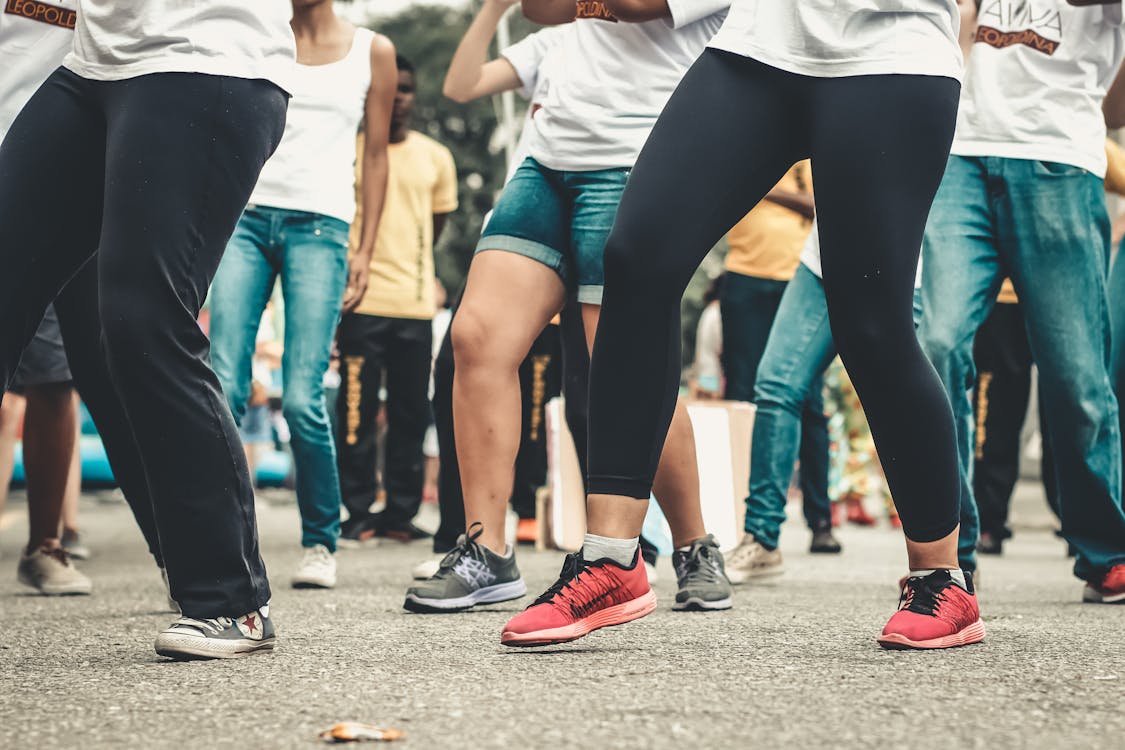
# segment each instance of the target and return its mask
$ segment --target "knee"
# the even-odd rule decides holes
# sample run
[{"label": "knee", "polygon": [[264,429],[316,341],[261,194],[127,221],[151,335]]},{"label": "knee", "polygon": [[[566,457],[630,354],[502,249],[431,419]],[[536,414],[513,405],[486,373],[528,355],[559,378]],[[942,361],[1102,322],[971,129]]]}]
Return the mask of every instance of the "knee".
[{"label": "knee", "polygon": [[457,370],[465,374],[484,368],[501,368],[515,371],[519,367],[525,353],[510,352],[497,335],[495,324],[490,316],[472,304],[463,304],[454,317],[451,327],[451,341]]},{"label": "knee", "polygon": [[282,399],[282,413],[294,436],[303,436],[326,427],[327,421],[324,408],[323,395],[314,394],[310,389],[302,388],[286,389]]},{"label": "knee", "polygon": [[801,415],[808,397],[808,389],[806,384],[795,382],[790,378],[782,377],[763,369],[759,373],[754,389],[754,403],[759,410],[770,409],[780,409],[795,415]]},{"label": "knee", "polygon": [[966,390],[972,387],[972,381],[975,376],[975,368],[973,363],[971,347],[971,337],[967,339],[950,328],[925,324],[925,319],[918,335],[920,344],[924,353],[931,362],[948,389],[958,388]]},{"label": "knee", "polygon": [[680,280],[681,273],[679,265],[673,262],[685,249],[670,246],[668,237],[658,230],[656,222],[646,221],[620,212],[606,244],[604,254],[604,272],[606,285],[621,289],[643,290],[646,296],[656,296],[663,292],[669,293],[685,286],[695,267],[689,263],[687,279]]}]

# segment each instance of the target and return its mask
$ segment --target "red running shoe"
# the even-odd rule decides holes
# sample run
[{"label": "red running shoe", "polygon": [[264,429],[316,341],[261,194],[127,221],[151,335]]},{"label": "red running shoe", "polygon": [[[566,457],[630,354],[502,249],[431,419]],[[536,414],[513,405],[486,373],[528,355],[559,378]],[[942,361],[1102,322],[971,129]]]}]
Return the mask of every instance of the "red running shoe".
[{"label": "red running shoe", "polygon": [[649,614],[656,609],[656,598],[649,585],[647,574],[638,550],[631,566],[626,568],[609,559],[587,562],[579,552],[567,556],[558,580],[526,610],[509,621],[502,632],[501,643],[508,646],[523,647],[541,646],[565,643],[578,639],[597,629],[623,624]]},{"label": "red running shoe", "polygon": [[886,625],[877,641],[886,649],[936,649],[967,645],[983,641],[985,634],[985,628],[980,616],[971,573],[964,571],[968,592],[955,582],[947,570],[938,570],[924,577],[912,577],[907,579],[902,589],[899,609]]},{"label": "red running shoe", "polygon": [[1091,581],[1087,583],[1083,596],[1083,601],[1091,603],[1125,603],[1125,565],[1119,564],[1111,568],[1105,575],[1100,582]]}]

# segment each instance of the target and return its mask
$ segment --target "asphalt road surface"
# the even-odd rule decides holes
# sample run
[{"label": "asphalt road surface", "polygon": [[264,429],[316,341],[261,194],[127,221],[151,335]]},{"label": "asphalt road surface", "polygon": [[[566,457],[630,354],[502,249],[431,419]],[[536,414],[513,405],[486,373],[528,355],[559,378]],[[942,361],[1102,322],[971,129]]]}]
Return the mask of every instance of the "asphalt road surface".
[{"label": "asphalt road surface", "polygon": [[[96,556],[81,566],[96,582],[91,597],[50,599],[27,594],[15,581],[16,554],[26,531],[26,511],[16,497],[0,523],[0,748],[318,747],[317,732],[340,720],[359,720],[406,731],[402,748],[654,748],[889,747],[902,748],[1125,748],[1125,608],[1080,604],[1081,586],[1070,574],[1062,544],[1051,535],[1037,489],[1026,484],[1016,505],[1020,531],[1002,556],[983,563],[981,602],[989,636],[984,644],[942,652],[884,652],[873,639],[896,604],[895,580],[904,572],[900,536],[887,528],[841,530],[842,556],[808,556],[806,531],[793,521],[782,536],[787,570],[774,584],[739,588],[733,611],[707,614],[671,612],[674,578],[668,560],[661,560],[660,609],[646,619],[560,647],[532,651],[503,649],[498,641],[501,626],[524,602],[455,616],[408,615],[400,609],[411,566],[429,555],[428,543],[389,544],[339,553],[340,586],[333,592],[291,591],[286,582],[299,557],[297,512],[290,503],[262,502],[259,523],[275,593],[272,608],[281,641],[275,654],[222,662],[173,664],[154,655],[152,639],[174,617],[163,609],[163,587],[124,506],[84,499],[85,536]],[[536,594],[554,580],[561,555],[520,550],[521,568]]]}]

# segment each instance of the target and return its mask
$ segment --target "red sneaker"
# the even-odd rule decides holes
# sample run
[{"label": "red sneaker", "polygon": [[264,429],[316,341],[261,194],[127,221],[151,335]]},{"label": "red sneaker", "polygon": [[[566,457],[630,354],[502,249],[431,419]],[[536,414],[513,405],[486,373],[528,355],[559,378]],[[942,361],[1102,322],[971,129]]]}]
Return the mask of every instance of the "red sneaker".
[{"label": "red sneaker", "polygon": [[1125,564],[1119,564],[1111,568],[1099,582],[1091,581],[1087,583],[1083,596],[1083,601],[1093,603],[1120,603],[1125,602]]},{"label": "red sneaker", "polygon": [[874,518],[869,515],[866,510],[863,503],[863,497],[855,494],[850,494],[843,499],[847,511],[846,520],[852,524],[862,526],[875,526],[876,522]]},{"label": "red sneaker", "polygon": [[501,643],[508,646],[526,647],[559,644],[578,639],[597,629],[623,624],[651,613],[656,607],[656,598],[649,585],[647,574],[638,550],[632,564],[628,569],[606,558],[591,563],[584,560],[581,552],[568,555],[558,581],[553,585],[526,610],[509,621],[502,632]]},{"label": "red sneaker", "polygon": [[938,570],[926,576],[908,578],[903,586],[899,609],[886,625],[877,641],[886,649],[936,649],[967,645],[983,641],[985,634],[985,628],[980,616],[971,573],[964,572],[969,591],[955,583],[947,570]]}]

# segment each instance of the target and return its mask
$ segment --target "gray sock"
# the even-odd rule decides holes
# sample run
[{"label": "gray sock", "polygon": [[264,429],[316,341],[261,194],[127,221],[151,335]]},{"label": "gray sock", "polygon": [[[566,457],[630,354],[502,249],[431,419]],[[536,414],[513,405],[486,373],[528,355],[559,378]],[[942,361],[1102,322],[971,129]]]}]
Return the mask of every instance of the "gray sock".
[{"label": "gray sock", "polygon": [[582,549],[583,558],[590,562],[605,558],[612,560],[623,567],[632,566],[639,544],[639,537],[628,539],[620,539],[604,537],[586,533]]},{"label": "gray sock", "polygon": [[[958,568],[956,569],[948,569],[948,573],[954,582],[967,592],[968,587],[964,572]],[[924,577],[936,572],[933,568],[928,570],[911,570],[908,577]]]}]

